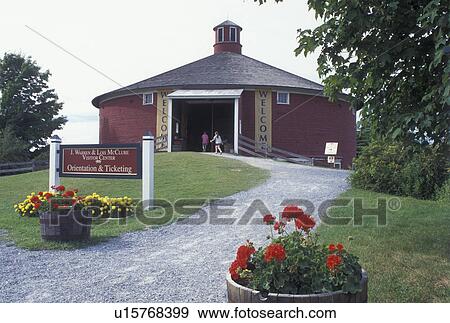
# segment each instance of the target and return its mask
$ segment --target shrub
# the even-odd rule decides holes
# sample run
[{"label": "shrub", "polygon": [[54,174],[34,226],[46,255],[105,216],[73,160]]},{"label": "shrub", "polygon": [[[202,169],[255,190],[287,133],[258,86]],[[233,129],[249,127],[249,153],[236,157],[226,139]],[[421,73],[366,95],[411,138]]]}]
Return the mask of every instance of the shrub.
[{"label": "shrub", "polygon": [[[281,218],[278,222],[270,215],[264,216],[264,222],[272,227],[270,240],[269,244],[256,250],[251,242],[239,247],[235,259],[229,269],[232,279],[242,285],[264,292],[296,294],[305,294],[320,293],[340,290],[350,293],[356,293],[362,290],[360,284],[362,270],[357,258],[348,252],[341,243],[325,246],[318,243],[316,234],[310,231],[315,223],[312,217],[304,213],[302,209],[295,206],[287,206],[281,214]],[[294,224],[292,232],[288,233],[290,223]]]},{"label": "shrub", "polygon": [[351,175],[350,180],[353,187],[384,193],[398,195],[410,196],[423,199],[429,199],[433,197],[437,189],[443,184],[445,177],[445,159],[441,153],[435,148],[426,146],[418,148],[390,142],[383,140],[375,140],[363,149],[362,154],[354,160],[355,168],[355,172]]},{"label": "shrub", "polygon": [[436,196],[436,200],[443,202],[450,203],[450,178],[447,179],[447,180],[441,188],[437,191]]}]

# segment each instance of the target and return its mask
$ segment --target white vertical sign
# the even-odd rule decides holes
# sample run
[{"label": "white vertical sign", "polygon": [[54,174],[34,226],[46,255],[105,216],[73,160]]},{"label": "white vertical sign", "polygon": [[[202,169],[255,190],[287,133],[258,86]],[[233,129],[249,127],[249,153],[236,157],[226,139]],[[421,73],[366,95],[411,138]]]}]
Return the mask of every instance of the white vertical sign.
[{"label": "white vertical sign", "polygon": [[151,209],[154,197],[154,136],[150,132],[143,136],[142,141],[142,197],[143,209],[146,210]]},{"label": "white vertical sign", "polygon": [[234,101],[234,143],[233,152],[234,154],[238,154],[238,142],[239,136],[239,98],[235,98]]},{"label": "white vertical sign", "polygon": [[60,148],[61,140],[59,136],[56,135],[50,138],[50,147],[49,170],[49,191],[55,191],[52,187],[61,185],[60,184],[59,170],[60,164],[60,160],[59,156],[60,152]]}]

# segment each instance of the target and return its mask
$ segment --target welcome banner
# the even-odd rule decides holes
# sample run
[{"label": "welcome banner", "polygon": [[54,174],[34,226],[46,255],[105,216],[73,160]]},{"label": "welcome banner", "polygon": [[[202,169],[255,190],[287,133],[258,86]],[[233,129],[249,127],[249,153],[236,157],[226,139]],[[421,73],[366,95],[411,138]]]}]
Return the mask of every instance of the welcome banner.
[{"label": "welcome banner", "polygon": [[[164,138],[167,142],[168,128],[168,100],[167,96],[172,91],[168,90],[161,90],[157,92],[157,109],[156,132],[156,138]],[[163,150],[167,150],[167,144],[160,147],[159,151]]]},{"label": "welcome banner", "polygon": [[269,89],[257,89],[255,92],[255,151],[262,152],[271,151],[272,141],[272,91]]}]

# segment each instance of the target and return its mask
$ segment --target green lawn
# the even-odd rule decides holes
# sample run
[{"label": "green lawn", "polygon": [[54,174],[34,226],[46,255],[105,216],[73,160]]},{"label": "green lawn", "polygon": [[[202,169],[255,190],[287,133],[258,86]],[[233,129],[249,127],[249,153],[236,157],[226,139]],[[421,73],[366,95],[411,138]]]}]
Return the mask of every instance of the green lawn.
[{"label": "green lawn", "polygon": [[[185,152],[187,153],[155,154],[155,197],[174,201],[180,198],[214,198],[223,197],[252,187],[265,181],[270,173],[235,160],[200,154]],[[37,218],[22,218],[14,212],[13,205],[22,200],[30,193],[47,190],[48,184],[48,171],[43,171],[5,177],[0,177],[0,229],[5,229],[7,233],[6,238],[13,241],[18,246],[31,249],[55,249],[80,247],[84,244],[47,242],[41,241],[39,224]],[[114,197],[127,196],[137,198],[141,197],[141,180],[80,179],[63,178],[61,183],[68,188],[79,188],[79,194],[83,195],[95,192],[100,194]],[[92,244],[121,234],[125,232],[139,230],[147,227],[133,217],[125,221],[111,220],[104,224],[94,226],[92,230]]]},{"label": "green lawn", "polygon": [[[362,264],[369,274],[369,302],[450,302],[450,204],[406,198],[401,198],[402,205],[400,210],[388,213],[388,221],[386,226],[377,226],[375,218],[368,216],[364,221],[363,226],[329,226],[322,224],[318,230],[322,241],[329,243],[343,242],[348,246],[348,236],[354,237],[349,250],[359,256]],[[389,197],[382,194],[352,189],[343,194],[343,197],[361,197],[368,202],[368,207],[375,207],[376,197]],[[334,217],[348,217],[352,214],[350,208],[335,209],[331,212]]]}]

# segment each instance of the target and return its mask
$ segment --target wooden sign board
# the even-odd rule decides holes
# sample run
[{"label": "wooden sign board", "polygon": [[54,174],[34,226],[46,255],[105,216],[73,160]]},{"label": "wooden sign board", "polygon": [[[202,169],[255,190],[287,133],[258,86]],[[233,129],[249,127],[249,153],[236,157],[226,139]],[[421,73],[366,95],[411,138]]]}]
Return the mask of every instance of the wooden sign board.
[{"label": "wooden sign board", "polygon": [[113,145],[61,145],[60,150],[59,177],[76,177],[99,178],[121,178],[138,179],[142,178],[142,156],[140,144],[117,144]]},{"label": "wooden sign board", "polygon": [[324,154],[327,155],[337,155],[338,145],[338,143],[336,142],[327,142],[326,145]]}]

